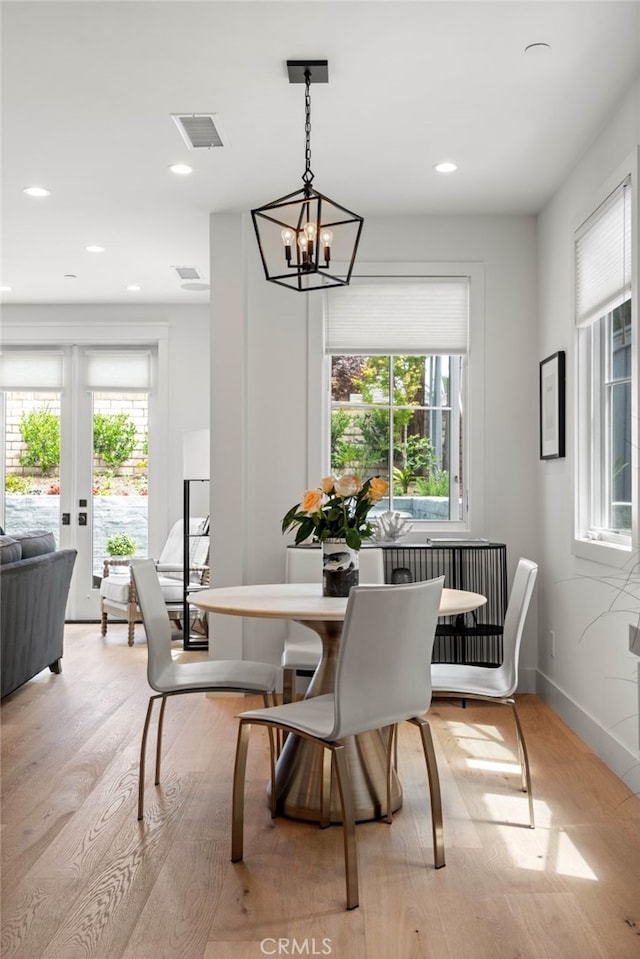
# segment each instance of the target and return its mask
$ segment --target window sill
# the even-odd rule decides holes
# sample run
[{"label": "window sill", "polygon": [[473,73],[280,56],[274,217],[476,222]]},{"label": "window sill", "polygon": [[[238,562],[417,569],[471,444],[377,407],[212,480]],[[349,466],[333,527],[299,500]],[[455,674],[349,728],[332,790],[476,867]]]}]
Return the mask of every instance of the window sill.
[{"label": "window sill", "polygon": [[633,549],[632,545],[622,545],[588,539],[574,539],[572,552],[576,556],[597,563],[617,568],[621,568],[627,565],[632,555]]}]

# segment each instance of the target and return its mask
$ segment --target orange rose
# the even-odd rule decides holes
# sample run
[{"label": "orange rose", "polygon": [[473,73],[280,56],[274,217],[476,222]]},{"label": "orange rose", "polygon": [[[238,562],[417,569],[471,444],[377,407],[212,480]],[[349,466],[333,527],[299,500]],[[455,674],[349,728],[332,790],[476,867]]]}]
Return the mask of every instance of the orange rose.
[{"label": "orange rose", "polygon": [[320,507],[322,499],[322,494],[320,490],[316,489],[312,489],[305,492],[301,505],[301,511],[308,513],[315,513]]},{"label": "orange rose", "polygon": [[326,476],[322,481],[321,485],[322,491],[326,494],[331,494],[334,489],[334,480],[332,476]]},{"label": "orange rose", "polygon": [[378,501],[388,494],[389,488],[389,483],[385,480],[379,477],[374,477],[371,481],[368,496],[373,503]]},{"label": "orange rose", "polygon": [[335,494],[344,498],[356,495],[361,491],[363,485],[360,477],[354,474],[350,474],[339,478],[335,483]]}]

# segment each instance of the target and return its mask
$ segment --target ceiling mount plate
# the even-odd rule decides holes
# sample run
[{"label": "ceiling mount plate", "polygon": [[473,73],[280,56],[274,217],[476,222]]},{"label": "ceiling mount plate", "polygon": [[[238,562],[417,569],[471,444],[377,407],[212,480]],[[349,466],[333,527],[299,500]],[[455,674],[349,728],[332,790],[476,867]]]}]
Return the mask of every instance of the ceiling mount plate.
[{"label": "ceiling mount plate", "polygon": [[290,83],[305,83],[305,72],[308,68],[310,72],[310,78],[312,83],[328,83],[328,60],[287,60],[287,66],[288,74]]}]

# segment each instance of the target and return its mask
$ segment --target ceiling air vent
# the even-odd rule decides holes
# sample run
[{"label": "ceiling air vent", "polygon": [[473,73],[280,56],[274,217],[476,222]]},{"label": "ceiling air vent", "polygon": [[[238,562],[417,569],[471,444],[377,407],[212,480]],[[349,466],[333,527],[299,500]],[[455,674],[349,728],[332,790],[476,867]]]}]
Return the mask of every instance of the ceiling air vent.
[{"label": "ceiling air vent", "polygon": [[189,149],[210,149],[216,147],[222,147],[224,143],[217,114],[170,114],[176,124],[181,135]]},{"label": "ceiling air vent", "polygon": [[173,268],[175,269],[178,275],[181,280],[200,280],[201,276],[198,270],[192,267],[174,266]]}]

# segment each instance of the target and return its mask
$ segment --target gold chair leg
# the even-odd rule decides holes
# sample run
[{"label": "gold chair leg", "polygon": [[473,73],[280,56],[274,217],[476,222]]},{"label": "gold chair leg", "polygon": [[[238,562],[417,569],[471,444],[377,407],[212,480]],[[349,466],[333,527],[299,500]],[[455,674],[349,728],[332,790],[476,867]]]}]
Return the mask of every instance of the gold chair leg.
[{"label": "gold chair leg", "polygon": [[[277,814],[276,774],[276,756],[279,755],[279,747],[276,754],[276,743],[274,740],[274,729],[270,724],[267,728],[269,742],[270,764],[271,789],[270,790],[270,807],[271,819],[276,818]],[[275,729],[275,739],[279,745],[280,739],[280,730]]]},{"label": "gold chair leg", "polygon": [[340,796],[343,825],[347,910],[355,909],[359,904],[359,892],[357,851],[355,825],[355,811],[352,791],[346,758],[344,745],[335,745],[330,748],[332,752],[335,764],[336,777]]},{"label": "gold chair leg", "polygon": [[232,839],[231,862],[241,861],[243,857],[244,796],[247,757],[249,738],[251,728],[250,724],[240,720],[237,742],[233,781],[232,804]]},{"label": "gold chair leg", "polygon": [[146,747],[148,732],[153,708],[154,700],[158,697],[150,697],[149,701],[142,735],[139,768],[138,801],[138,820],[142,820],[144,812],[144,789],[145,771]]},{"label": "gold chair leg", "polygon": [[[275,742],[271,731],[269,736],[270,748],[271,751],[275,747],[275,758],[278,758],[282,750],[283,742],[283,736],[282,732],[279,728],[275,728]],[[269,708],[277,706],[278,704],[277,696],[275,690],[263,693],[263,703],[265,708]],[[270,731],[273,727],[269,727]]]},{"label": "gold chair leg", "polygon": [[158,786],[160,779],[161,757],[163,728],[164,716],[167,699],[166,695],[163,695],[161,705],[158,724],[156,750],[156,763],[154,784]]},{"label": "gold chair leg", "polygon": [[427,769],[431,802],[432,829],[434,850],[434,862],[436,870],[445,866],[445,852],[441,794],[439,776],[436,758],[430,726],[428,722],[420,716],[408,720],[419,727],[420,731]]},{"label": "gold chair leg", "polygon": [[285,667],[283,670],[283,704],[293,702],[295,698],[296,675],[295,670]]},{"label": "gold chair leg", "polygon": [[332,752],[328,749],[323,749],[322,771],[320,805],[320,829],[328,828],[330,824],[331,791],[332,771]]},{"label": "gold chair leg", "polygon": [[534,808],[531,783],[530,768],[524,735],[515,701],[511,699],[506,702],[511,706],[515,722],[523,783],[522,781],[523,791],[527,791],[528,797],[530,825],[531,830],[535,828]]},{"label": "gold chair leg", "polygon": [[388,727],[388,733],[386,763],[386,822],[390,824],[393,822],[393,815],[391,795],[393,770],[397,768],[397,724]]}]

